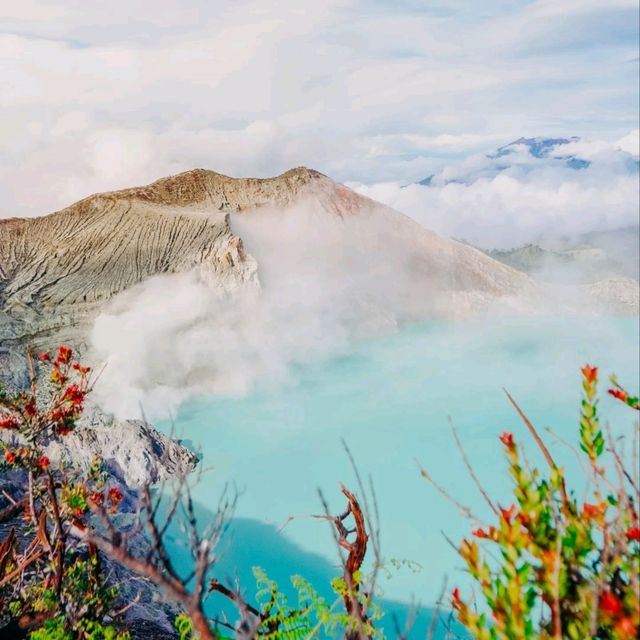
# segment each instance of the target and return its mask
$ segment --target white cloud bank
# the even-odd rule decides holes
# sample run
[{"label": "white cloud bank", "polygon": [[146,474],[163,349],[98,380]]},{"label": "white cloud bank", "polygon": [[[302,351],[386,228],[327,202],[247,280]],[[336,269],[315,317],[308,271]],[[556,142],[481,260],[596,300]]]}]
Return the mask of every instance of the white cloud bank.
[{"label": "white cloud bank", "polygon": [[[233,293],[217,291],[194,273],[153,278],[117,297],[96,320],[91,337],[94,358],[108,363],[96,389],[97,401],[124,418],[139,415],[141,406],[151,418],[163,418],[188,398],[197,394],[245,394],[272,384],[295,383],[292,366],[347,351],[355,338],[395,328],[404,321],[434,317],[451,298],[438,295],[449,288],[456,263],[440,264],[447,257],[440,255],[437,270],[415,258],[407,228],[376,212],[343,218],[330,215],[317,203],[305,202],[285,211],[264,210],[232,216],[232,225],[258,263],[262,290],[240,288]],[[540,236],[582,233],[592,229],[613,228],[635,221],[638,203],[636,159],[615,144],[575,141],[565,142],[516,144],[493,155],[473,156],[457,166],[447,167],[432,177],[432,186],[385,184],[358,187],[360,191],[410,214],[429,227],[491,247],[530,241]],[[567,151],[589,155],[591,165],[574,169],[566,162],[583,159]]]},{"label": "white cloud bank", "polygon": [[18,3],[0,3],[0,140],[0,217],[45,214],[94,192],[126,187],[199,166],[234,175],[274,175],[296,165],[310,165],[339,180],[409,182],[434,171],[443,161],[503,144],[524,135],[574,135],[618,139],[637,122],[637,2],[490,0],[485,1],[383,2],[376,0],[331,0],[302,6],[298,0],[240,0],[236,1],[120,0],[105,4],[63,0],[54,4],[41,0]]},{"label": "white cloud bank", "polygon": [[[409,215],[424,225],[444,235],[465,240],[485,248],[509,248],[531,242],[552,243],[564,236],[574,238],[586,233],[639,225],[638,129],[615,142],[574,140],[564,144],[555,144],[541,157],[534,157],[525,144],[509,147],[508,154],[474,155],[459,164],[446,167],[432,176],[429,186],[414,184],[404,186],[397,181],[367,185],[352,185],[362,194],[385,203]],[[572,161],[584,162],[585,167],[577,169],[567,165]]]}]

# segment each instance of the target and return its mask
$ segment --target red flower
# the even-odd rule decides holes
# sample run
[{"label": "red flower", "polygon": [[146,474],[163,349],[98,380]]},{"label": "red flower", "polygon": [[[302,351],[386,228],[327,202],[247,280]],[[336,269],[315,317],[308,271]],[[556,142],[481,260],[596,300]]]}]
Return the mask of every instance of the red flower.
[{"label": "red flower", "polygon": [[596,505],[587,503],[583,504],[583,515],[585,518],[592,519],[597,518],[603,514],[603,505],[601,504]]},{"label": "red flower", "polygon": [[38,359],[42,362],[47,362],[51,360],[51,357],[49,353],[47,352],[41,352],[38,357]]},{"label": "red flower", "polygon": [[594,383],[597,379],[598,372],[598,368],[586,364],[581,370],[583,376],[588,383]]},{"label": "red flower", "polygon": [[509,432],[503,432],[500,436],[499,438],[502,443],[509,449],[513,448],[514,444],[513,434]]},{"label": "red flower", "polygon": [[77,384],[71,384],[65,391],[62,397],[62,402],[69,402],[75,405],[77,405],[83,402],[85,397],[85,394],[80,388]]},{"label": "red flower", "polygon": [[611,395],[615,398],[625,403],[627,402],[628,398],[628,394],[625,390],[616,388],[617,389],[609,389],[608,392]]},{"label": "red flower", "polygon": [[453,588],[452,597],[452,605],[454,608],[458,608],[461,604],[460,592],[458,587]]},{"label": "red flower", "polygon": [[502,515],[502,516],[509,525],[511,523],[511,519],[515,512],[515,505],[511,505],[508,509],[504,509],[500,507],[500,511]]},{"label": "red flower", "polygon": [[37,407],[35,401],[36,400],[32,398],[25,404],[24,409],[24,413],[29,417],[35,417],[37,414]]},{"label": "red flower", "polygon": [[16,459],[16,454],[9,450],[7,450],[5,454],[5,459],[7,463],[12,464],[14,463]]},{"label": "red flower", "polygon": [[56,362],[62,364],[69,364],[72,358],[73,352],[71,348],[65,346],[61,346],[58,351],[57,357],[56,358]]},{"label": "red flower", "polygon": [[613,594],[608,591],[603,593],[600,599],[599,606],[600,610],[606,614],[613,617],[617,617],[622,614],[623,609],[621,601]]},{"label": "red flower", "polygon": [[627,540],[632,541],[640,542],[640,528],[637,526],[633,526],[628,529],[625,533]]},{"label": "red flower", "polygon": [[616,630],[620,638],[624,640],[635,640],[638,636],[638,632],[640,629],[635,625],[633,621],[628,615],[624,617],[620,618],[615,627]]},{"label": "red flower", "polygon": [[73,426],[72,426],[68,424],[59,424],[55,429],[57,434],[62,436],[66,436],[67,435],[73,431]]},{"label": "red flower", "polygon": [[101,506],[104,502],[104,493],[100,491],[96,491],[91,495],[90,500],[96,505]]},{"label": "red flower", "polygon": [[39,459],[37,463],[38,467],[43,470],[44,470],[48,467],[50,463],[49,459],[46,455],[42,455]]},{"label": "red flower", "polygon": [[109,490],[108,494],[110,502],[115,506],[121,503],[123,499],[123,495],[121,491],[117,487],[113,487]]},{"label": "red flower", "polygon": [[490,526],[488,532],[481,528],[479,528],[472,532],[472,535],[482,539],[497,540],[497,532],[494,526]]},{"label": "red flower", "polygon": [[13,417],[9,417],[1,420],[0,421],[0,429],[13,429],[17,427],[18,427],[19,423],[17,419]]}]

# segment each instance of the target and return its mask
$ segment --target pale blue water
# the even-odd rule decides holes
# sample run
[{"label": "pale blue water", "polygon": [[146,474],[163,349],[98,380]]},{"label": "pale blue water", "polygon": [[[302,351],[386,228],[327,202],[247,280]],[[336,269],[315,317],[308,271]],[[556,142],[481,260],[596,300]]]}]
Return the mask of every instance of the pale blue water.
[{"label": "pale blue water", "polygon": [[[354,478],[340,441],[343,437],[353,451],[362,473],[373,475],[381,516],[383,553],[386,559],[406,559],[421,565],[419,572],[403,569],[382,580],[385,597],[406,602],[413,596],[425,605],[434,602],[446,575],[451,585],[465,582],[460,563],[441,532],[458,542],[471,528],[457,511],[419,477],[417,460],[458,498],[482,514],[486,512],[454,446],[447,419],[452,416],[474,466],[489,491],[508,500],[505,467],[497,435],[507,429],[529,444],[533,444],[501,390],[506,386],[538,427],[552,426],[563,437],[575,443],[580,382],[579,367],[586,362],[599,365],[605,374],[613,372],[634,391],[638,385],[638,319],[551,319],[532,318],[413,326],[390,335],[356,343],[347,353],[293,369],[289,384],[272,389],[266,380],[264,388],[242,398],[207,397],[182,406],[175,421],[178,434],[203,449],[203,465],[215,467],[195,491],[195,496],[205,507],[214,508],[224,482],[235,482],[242,491],[237,510],[238,526],[222,570],[230,574],[258,563],[280,578],[296,572],[321,581],[331,574],[335,556],[327,523],[300,518],[288,524],[281,535],[275,531],[292,515],[322,512],[316,490],[321,487],[336,514],[344,507],[337,483],[355,487]],[[602,411],[619,431],[629,428],[634,417],[610,398],[602,398]],[[550,448],[559,461],[574,469],[572,454],[550,440]]]}]

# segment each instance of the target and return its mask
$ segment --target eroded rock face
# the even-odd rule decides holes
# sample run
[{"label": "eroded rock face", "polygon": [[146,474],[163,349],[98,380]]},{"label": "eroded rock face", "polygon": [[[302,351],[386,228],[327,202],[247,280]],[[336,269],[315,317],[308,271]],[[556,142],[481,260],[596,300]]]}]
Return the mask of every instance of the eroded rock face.
[{"label": "eroded rock face", "polygon": [[597,301],[601,311],[608,314],[625,316],[632,315],[637,315],[640,307],[640,285],[637,280],[621,277],[612,277],[584,286],[585,295],[589,299]]},{"label": "eroded rock face", "polygon": [[[110,474],[134,489],[148,483],[154,484],[173,477],[184,477],[194,469],[198,461],[197,455],[175,440],[159,432],[150,424],[141,420],[116,420],[95,405],[86,407],[83,416],[72,433],[57,441],[53,441],[44,449],[47,456],[56,464],[62,460],[73,464],[74,468],[89,470],[96,455],[104,462]],[[20,445],[20,440],[12,433],[1,430],[0,439],[14,446]]]},{"label": "eroded rock face", "polygon": [[372,210],[386,218],[391,232],[405,236],[408,251],[421,253],[421,269],[429,276],[445,271],[453,277],[448,285],[455,291],[483,291],[490,297],[499,297],[532,286],[527,277],[470,248],[437,236],[398,213],[361,196],[317,172],[300,167],[271,179],[234,179],[201,168],[157,181],[151,185],[91,196],[56,213],[33,219],[0,220],[0,341],[3,347],[46,346],[62,338],[81,348],[91,321],[110,298],[151,276],[198,269],[207,280],[226,290],[249,284],[258,286],[258,268],[249,248],[231,231],[228,212],[250,212],[265,206],[284,208],[303,198],[333,216],[368,215]]},{"label": "eroded rock face", "polygon": [[[0,339],[16,342],[24,338],[38,339],[43,334],[50,334],[59,329],[87,324],[103,303],[119,293],[155,274],[181,272],[199,267],[222,287],[233,287],[256,279],[256,264],[243,249],[241,241],[231,233],[227,210],[260,205],[271,191],[275,199],[281,198],[281,186],[271,190],[260,181],[249,181],[249,186],[226,187],[232,180],[211,172],[196,170],[177,177],[161,180],[147,187],[92,196],[56,213],[39,218],[0,221]],[[286,178],[285,184],[297,184],[296,180]]]},{"label": "eroded rock face", "polygon": [[120,478],[130,487],[139,487],[146,483],[156,483],[174,476],[187,476],[195,467],[198,460],[197,455],[176,441],[159,432],[150,424],[142,420],[116,420],[95,406],[87,408],[76,430],[61,440],[49,445],[47,453],[52,460],[65,456],[74,461],[75,465],[88,470],[95,455],[99,455],[112,474]]},{"label": "eroded rock face", "polygon": [[403,215],[366,198],[310,169],[297,168],[270,179],[238,179],[199,169],[159,180],[147,186],[94,195],[58,212],[40,218],[0,220],[0,341],[3,345],[46,344],[56,333],[80,346],[88,326],[107,300],[154,275],[198,270],[211,283],[225,290],[247,285],[258,286],[259,266],[252,257],[252,249],[232,232],[228,214],[255,215],[260,207],[285,208],[303,200],[333,217],[357,216],[370,219],[372,224],[387,225],[389,243],[402,242],[415,265],[417,277],[436,280],[453,296],[465,316],[465,305],[472,311],[498,300],[534,298],[540,291],[528,276],[468,246],[438,236]]}]

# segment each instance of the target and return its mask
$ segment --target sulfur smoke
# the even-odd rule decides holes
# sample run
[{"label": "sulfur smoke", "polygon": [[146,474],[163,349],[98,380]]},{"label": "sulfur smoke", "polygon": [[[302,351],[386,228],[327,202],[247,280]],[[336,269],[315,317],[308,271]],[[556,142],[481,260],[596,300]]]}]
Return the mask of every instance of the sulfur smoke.
[{"label": "sulfur smoke", "polygon": [[145,416],[164,419],[181,402],[195,394],[241,394],[270,385],[292,383],[291,369],[297,364],[335,354],[347,349],[352,340],[394,329],[403,321],[434,316],[437,304],[437,292],[448,288],[447,282],[416,267],[416,259],[406,247],[406,240],[391,229],[388,220],[374,214],[347,218],[332,216],[311,201],[284,211],[261,210],[247,214],[235,214],[232,220],[233,231],[243,238],[246,249],[257,261],[260,286],[245,284],[226,292],[213,286],[197,272],[155,277],[117,297],[97,319],[90,338],[95,359],[108,363],[95,390],[99,403],[121,417]]}]

